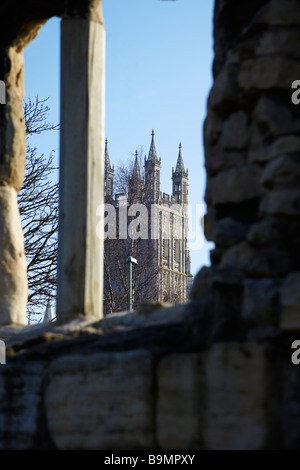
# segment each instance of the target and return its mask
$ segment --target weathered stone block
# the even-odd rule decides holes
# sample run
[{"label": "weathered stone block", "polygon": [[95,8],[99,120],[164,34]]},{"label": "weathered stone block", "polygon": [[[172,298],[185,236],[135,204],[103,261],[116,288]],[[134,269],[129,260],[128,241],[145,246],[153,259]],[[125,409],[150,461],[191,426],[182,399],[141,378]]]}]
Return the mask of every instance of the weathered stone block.
[{"label": "weathered stone block", "polygon": [[252,143],[249,153],[249,162],[262,162],[267,161],[284,153],[293,152],[300,152],[300,138],[296,136],[292,136],[287,136],[281,137],[275,140],[269,145],[262,145],[261,141],[256,145]]},{"label": "weathered stone block", "polygon": [[285,215],[298,216],[300,207],[300,189],[292,187],[290,188],[278,189],[267,192],[263,198],[260,205],[260,210],[261,214],[280,215]]},{"label": "weathered stone block", "polygon": [[262,24],[266,24],[274,26],[291,25],[300,25],[300,18],[299,5],[297,0],[286,0],[284,3],[280,0],[272,0],[263,7],[261,9],[256,16],[253,21],[254,25]]},{"label": "weathered stone block", "polygon": [[85,356],[75,355],[63,358],[53,363],[48,374],[48,379],[45,391],[45,401],[47,424],[53,443],[60,449],[83,449],[87,450],[98,449],[139,449],[154,448],[154,439],[153,402],[154,398],[152,360],[151,356],[147,351],[138,350],[133,352],[113,353],[102,353]]},{"label": "weathered stone block", "polygon": [[290,104],[288,101],[286,106],[282,106],[280,102],[278,102],[274,99],[267,97],[263,95],[258,101],[253,112],[252,118],[256,126],[263,130],[261,137],[278,137],[282,135],[292,133],[298,129],[298,122],[295,120],[290,108]]},{"label": "weathered stone block", "polygon": [[219,114],[213,111],[214,110],[209,110],[205,119],[203,130],[204,134],[204,138],[205,144],[214,145],[215,145],[219,138],[222,132],[222,127],[223,121]]},{"label": "weathered stone block", "polygon": [[291,77],[298,77],[300,73],[300,66],[298,61],[279,56],[272,56],[270,57],[262,57],[246,60],[242,65],[238,77],[238,82],[241,88],[245,90],[255,89],[258,90],[266,90],[274,88],[278,88],[289,89],[291,85]]},{"label": "weathered stone block", "polygon": [[247,234],[247,240],[250,244],[254,246],[263,247],[269,245],[276,245],[281,242],[284,236],[283,227],[279,222],[277,223],[271,220],[263,220],[253,224],[252,224]]},{"label": "weathered stone block", "polygon": [[286,275],[291,268],[292,264],[289,255],[284,251],[272,248],[256,249],[246,241],[244,241],[227,250],[223,256],[220,265],[222,267],[232,267],[243,270],[249,277],[270,277]]},{"label": "weathered stone block", "polygon": [[[245,164],[246,158],[244,147],[244,143],[248,137],[248,135],[244,126],[245,122],[242,122],[242,127],[237,120],[236,113],[232,114],[226,122],[227,123],[227,127],[223,129],[223,135],[222,132],[222,119],[218,114],[210,110],[205,121],[204,127],[205,165],[209,175],[214,175],[221,170]],[[239,137],[236,138],[235,132],[239,132]],[[235,127],[232,134],[230,134],[232,127]],[[240,114],[244,116],[244,112]]]},{"label": "weathered stone block", "polygon": [[219,246],[229,247],[241,241],[245,237],[247,230],[247,226],[244,224],[237,221],[230,217],[226,217],[215,222],[213,229],[213,238],[216,244]]},{"label": "weathered stone block", "polygon": [[272,438],[268,433],[276,431],[276,427],[270,428],[269,418],[276,421],[276,416],[273,412],[274,401],[277,406],[275,394],[271,395],[271,391],[268,387],[272,373],[271,363],[267,358],[265,351],[265,345],[253,343],[244,344],[232,343],[214,344],[205,357],[206,401],[204,412],[204,439],[206,448],[214,450],[256,450],[265,448]]},{"label": "weathered stone block", "polygon": [[43,365],[37,362],[25,364],[14,367],[9,366],[9,358],[7,358],[7,364],[0,367],[1,368],[0,381],[0,449],[5,450],[29,450],[35,447],[38,434],[38,422],[41,399],[41,387],[43,371]]},{"label": "weathered stone block", "polygon": [[273,279],[264,278],[260,279],[245,279],[244,284],[243,298],[242,315],[243,319],[250,325],[257,326],[263,325],[276,326],[278,321],[279,305],[279,281]]},{"label": "weathered stone block", "polygon": [[295,272],[287,276],[283,282],[282,287],[280,293],[280,301],[282,309],[281,312],[280,323],[281,329],[286,330],[300,330],[300,272]]},{"label": "weathered stone block", "polygon": [[295,155],[281,155],[276,158],[267,164],[263,171],[261,177],[261,181],[264,186],[268,188],[283,186],[288,186],[293,183],[297,183],[300,179],[300,169],[299,154]]},{"label": "weathered stone block", "polygon": [[238,111],[238,112],[231,114],[229,118],[223,123],[223,127],[220,142],[224,149],[237,149],[239,150],[245,148],[248,142],[249,137],[248,124],[248,119],[246,114],[242,111]]},{"label": "weathered stone block", "polygon": [[183,355],[176,354],[164,357],[159,364],[157,372],[158,388],[157,417],[157,435],[159,447],[163,449],[196,449],[201,447],[201,417],[203,413],[203,398],[201,401],[201,394],[204,390],[202,362],[200,354],[185,354]]},{"label": "weathered stone block", "polygon": [[225,286],[230,287],[234,287],[236,286],[241,287],[243,282],[243,278],[244,274],[242,270],[241,270],[236,267],[232,267],[224,268],[217,267],[213,269],[212,276],[212,282],[215,287]]},{"label": "weathered stone block", "polygon": [[243,166],[224,171],[213,178],[209,178],[207,184],[207,192],[213,205],[231,202],[242,202],[259,196],[262,192],[262,188],[260,184],[260,179],[261,171],[259,165],[245,165]]},{"label": "weathered stone block", "polygon": [[231,108],[233,104],[236,100],[238,89],[237,75],[238,65],[233,63],[228,63],[221,71],[216,78],[214,82],[213,87],[209,95],[208,102],[208,106],[213,109],[225,111]]},{"label": "weathered stone block", "polygon": [[223,150],[220,143],[209,151],[209,156],[207,155],[205,164],[208,176],[210,177],[215,175],[224,170],[230,169],[241,166],[247,163],[246,160],[246,155],[245,151],[231,150]]},{"label": "weathered stone block", "polygon": [[206,294],[211,286],[211,270],[208,266],[203,266],[194,278],[190,296],[191,299],[194,300],[201,298],[202,296]]},{"label": "weathered stone block", "polygon": [[227,250],[222,258],[222,261],[219,266],[223,268],[232,266],[238,269],[244,269],[249,266],[249,264],[253,256],[254,252],[247,242],[243,241],[234,246]]},{"label": "weathered stone block", "polygon": [[[300,33],[298,29],[285,29],[281,30],[277,29],[272,31],[268,31],[261,35],[258,42],[255,43],[255,55],[281,55],[286,56],[299,57],[300,51],[293,45],[300,43]],[[281,7],[283,6],[281,1]]]}]

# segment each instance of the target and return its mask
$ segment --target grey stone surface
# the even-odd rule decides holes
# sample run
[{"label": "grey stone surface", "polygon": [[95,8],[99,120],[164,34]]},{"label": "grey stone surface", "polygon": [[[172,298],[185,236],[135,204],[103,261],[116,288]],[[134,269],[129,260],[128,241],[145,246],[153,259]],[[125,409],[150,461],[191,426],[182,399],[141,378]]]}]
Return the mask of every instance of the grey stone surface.
[{"label": "grey stone surface", "polygon": [[169,355],[162,359],[158,366],[157,372],[158,390],[157,416],[156,420],[157,424],[158,442],[159,447],[163,449],[193,449],[201,447],[201,417],[204,412],[204,399],[203,401],[205,383],[201,355],[197,354],[187,354],[185,355]]},{"label": "grey stone surface", "polygon": [[291,84],[291,77],[297,77],[299,74],[299,64],[297,60],[294,60],[280,56],[273,56],[269,57],[260,57],[247,60],[242,63],[238,78],[238,82],[241,88],[245,90],[255,89],[258,90],[269,90],[273,88],[285,89],[289,89]]},{"label": "grey stone surface", "polygon": [[299,159],[297,154],[292,155],[284,154],[274,159],[267,164],[262,173],[261,177],[261,181],[264,186],[270,189],[284,187],[288,187],[289,185],[296,184],[300,177],[300,164]]},{"label": "grey stone surface", "polygon": [[41,385],[44,368],[42,364],[32,363],[24,363],[21,365],[0,365],[0,450],[21,450],[34,448],[38,435],[38,426],[39,412],[42,398],[41,391]]},{"label": "grey stone surface", "polygon": [[207,184],[206,194],[207,198],[212,204],[237,203],[245,201],[260,196],[262,192],[262,188],[259,180],[261,171],[258,165],[252,164],[254,165],[247,165],[223,171],[213,178],[210,178]]},{"label": "grey stone surface", "polygon": [[217,221],[214,227],[214,233],[213,238],[218,244],[222,246],[229,247],[234,245],[241,241],[245,238],[248,229],[247,224],[241,223],[230,217],[226,217]]},{"label": "grey stone surface", "polygon": [[295,272],[288,275],[283,282],[282,287],[280,293],[280,300],[282,308],[280,321],[282,329],[287,331],[292,330],[300,330],[300,291],[299,287],[300,283],[300,272]]},{"label": "grey stone surface", "polygon": [[299,51],[293,45],[300,42],[300,34],[297,29],[283,30],[277,29],[275,30],[266,31],[261,37],[255,49],[255,53],[260,56],[274,55],[278,54],[286,56],[299,57]]},{"label": "grey stone surface", "polygon": [[151,356],[146,350],[123,353],[100,353],[85,357],[78,354],[53,362],[49,371],[45,394],[45,401],[47,424],[52,440],[59,449],[83,449],[87,450],[98,449],[148,449],[154,447],[153,392],[153,368]]},{"label": "grey stone surface", "polygon": [[261,213],[263,214],[296,216],[299,214],[300,202],[300,189],[293,187],[288,188],[284,188],[276,189],[267,192],[261,202],[260,209]]},{"label": "grey stone surface", "polygon": [[300,148],[300,138],[295,135],[290,135],[277,138],[272,140],[270,144],[266,143],[264,146],[261,140],[255,143],[252,142],[249,152],[249,161],[258,162],[265,162],[272,159],[285,153],[292,152],[299,152]]},{"label": "grey stone surface", "polygon": [[279,303],[279,292],[280,282],[275,279],[261,278],[259,279],[245,279],[244,284],[242,316],[246,322],[252,323],[255,325],[265,325],[276,326],[278,325]]},{"label": "grey stone surface", "polygon": [[207,399],[204,414],[204,439],[206,447],[213,450],[221,449],[226,450],[258,450],[264,447],[268,438],[268,432],[267,403],[270,398],[267,387],[267,361],[264,351],[264,346],[254,343],[250,343],[244,346],[237,344],[232,343],[228,344],[215,344],[207,354],[205,361],[206,395]]},{"label": "grey stone surface", "polygon": [[227,120],[223,124],[222,134],[221,139],[221,144],[225,150],[228,149],[241,149],[245,148],[248,142],[249,138],[249,132],[247,124],[248,119],[246,114],[242,111],[238,111],[238,112],[231,114]]},{"label": "grey stone surface", "polygon": [[299,12],[297,0],[287,0],[284,4],[279,0],[273,0],[264,5],[255,17],[252,24],[256,26],[260,24],[263,25],[267,24],[271,26],[289,26],[293,25],[295,26],[300,24],[300,12]]}]

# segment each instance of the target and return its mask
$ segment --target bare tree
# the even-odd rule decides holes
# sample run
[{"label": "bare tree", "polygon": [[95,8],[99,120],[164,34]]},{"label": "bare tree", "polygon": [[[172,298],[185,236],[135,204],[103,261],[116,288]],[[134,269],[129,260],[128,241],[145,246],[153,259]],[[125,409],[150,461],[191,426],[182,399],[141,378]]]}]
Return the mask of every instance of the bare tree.
[{"label": "bare tree", "polygon": [[137,308],[140,303],[145,301],[156,300],[158,295],[157,275],[158,270],[153,261],[153,250],[149,240],[105,239],[104,260],[104,308],[105,314],[127,309],[128,305],[127,299],[129,290],[128,277],[128,265],[127,260],[129,256],[137,259],[138,264],[134,265],[132,282],[133,280],[133,307]]},{"label": "bare tree", "polygon": [[49,131],[59,130],[59,126],[48,122],[47,117],[50,109],[46,104],[47,100],[40,100],[37,96],[34,101],[28,99],[24,104],[24,112],[27,144],[26,153],[26,167],[24,181],[18,195],[18,199],[25,243],[25,252],[27,261],[28,286],[29,290],[28,297],[27,314],[29,323],[34,316],[41,317],[45,310],[47,300],[55,298],[56,282],[57,250],[58,215],[58,186],[56,170],[54,163],[54,150],[47,158],[44,154],[40,155],[36,147],[31,145],[31,137]]}]

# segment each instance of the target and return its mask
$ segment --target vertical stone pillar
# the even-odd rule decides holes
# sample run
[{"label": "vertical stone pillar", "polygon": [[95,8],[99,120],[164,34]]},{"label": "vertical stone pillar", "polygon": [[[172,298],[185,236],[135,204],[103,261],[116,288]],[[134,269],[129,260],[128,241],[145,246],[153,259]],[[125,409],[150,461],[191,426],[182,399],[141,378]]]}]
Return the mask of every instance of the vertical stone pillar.
[{"label": "vertical stone pillar", "polygon": [[60,204],[58,266],[57,309],[58,320],[65,321],[81,316],[99,319],[102,315],[103,267],[103,242],[97,237],[96,228],[100,218],[96,216],[97,207],[104,202],[104,96],[105,74],[104,64],[105,54],[105,29],[103,23],[86,19],[62,19],[61,30],[61,123],[60,162]]},{"label": "vertical stone pillar", "polygon": [[0,76],[5,84],[5,103],[0,104],[0,325],[17,324],[22,325],[26,323],[27,285],[27,274],[23,235],[17,201],[17,194],[23,182],[25,167],[25,131],[22,102],[24,94],[23,75],[23,53],[15,47],[0,47]]}]

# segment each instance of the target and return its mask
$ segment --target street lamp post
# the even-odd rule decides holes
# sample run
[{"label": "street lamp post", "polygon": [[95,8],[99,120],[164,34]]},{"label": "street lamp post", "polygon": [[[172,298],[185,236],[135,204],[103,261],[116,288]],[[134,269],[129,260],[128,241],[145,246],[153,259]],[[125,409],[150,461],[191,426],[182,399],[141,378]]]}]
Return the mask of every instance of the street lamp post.
[{"label": "street lamp post", "polygon": [[133,298],[132,287],[132,265],[135,264],[137,265],[138,263],[136,259],[130,256],[130,257],[127,258],[128,268],[128,307],[129,311],[132,311]]}]

